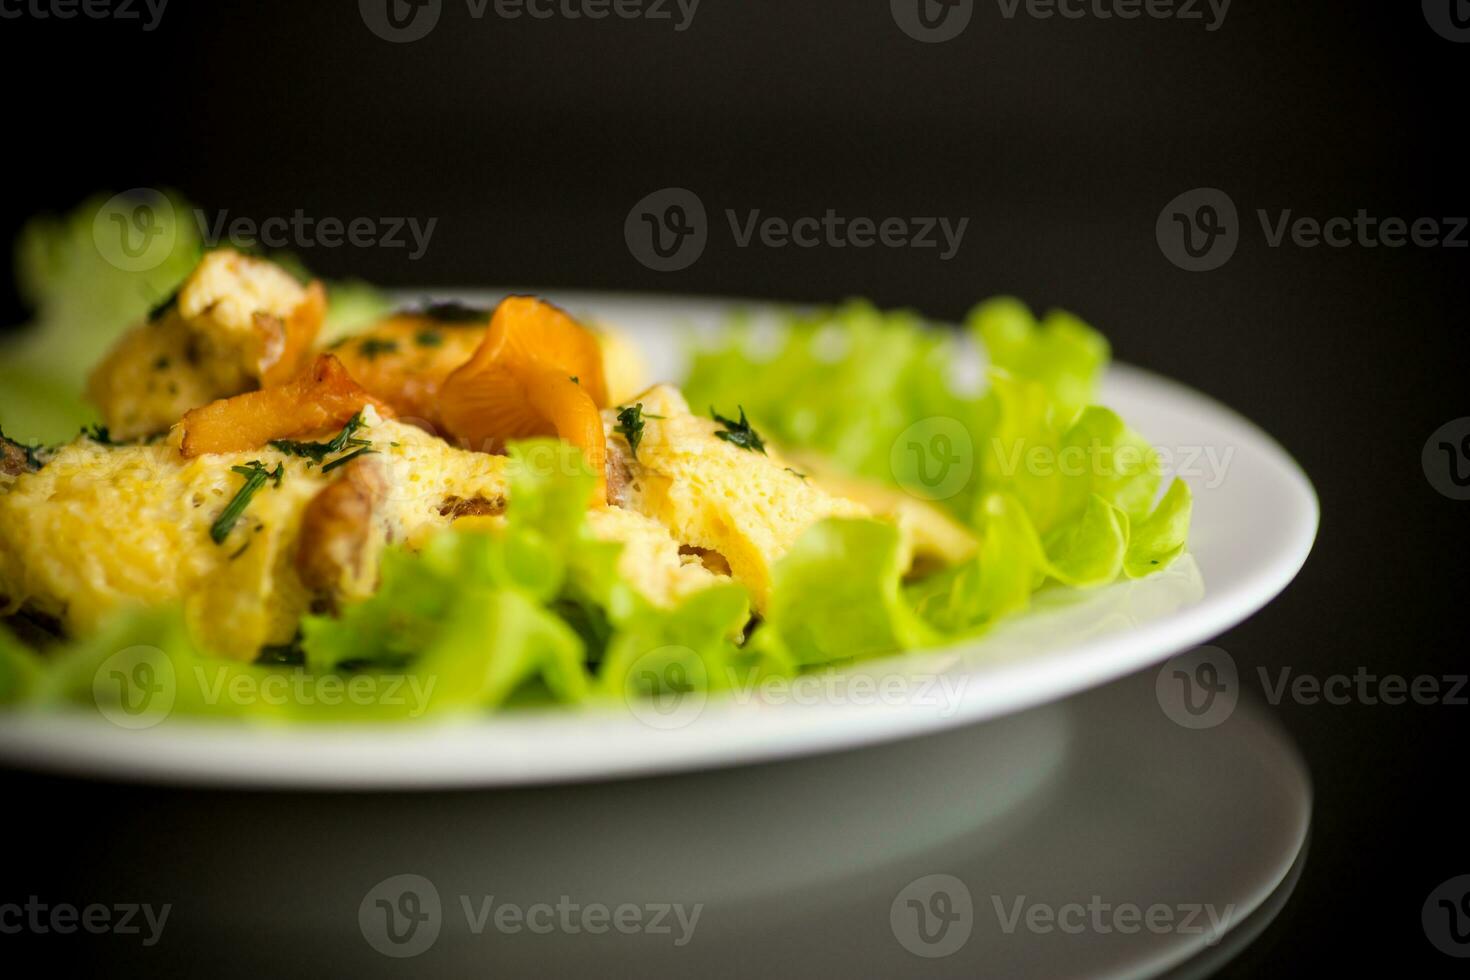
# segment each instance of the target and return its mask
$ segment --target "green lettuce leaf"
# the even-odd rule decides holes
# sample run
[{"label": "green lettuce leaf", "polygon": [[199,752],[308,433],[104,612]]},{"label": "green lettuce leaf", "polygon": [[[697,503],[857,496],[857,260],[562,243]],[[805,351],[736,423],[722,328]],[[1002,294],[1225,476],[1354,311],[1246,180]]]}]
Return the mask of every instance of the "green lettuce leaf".
[{"label": "green lettuce leaf", "polygon": [[808,529],[774,568],[771,596],[763,629],[771,634],[763,640],[798,665],[809,666],[866,657],[924,645],[938,637],[904,599],[901,586],[901,539],[896,527],[870,520],[828,519]]},{"label": "green lettuce leaf", "polygon": [[[966,332],[988,355],[985,389],[972,393],[955,384],[951,367],[961,354],[955,335],[932,330],[910,313],[883,313],[862,302],[786,320],[773,343],[748,326],[731,331],[720,347],[696,352],[687,389],[691,403],[740,403],[777,443],[823,453],[848,470],[915,492],[927,486],[924,447],[929,443],[970,474],[964,485],[935,502],[973,527],[982,544],[973,560],[902,588],[900,594],[926,630],[911,630],[872,579],[895,584],[898,577],[873,556],[875,541],[850,549],[849,563],[816,560],[800,547],[777,567],[779,587],[768,622],[753,643],[781,650],[801,664],[817,663],[844,646],[858,656],[913,646],[936,637],[971,635],[1028,606],[1034,592],[1049,580],[1070,588],[1091,588],[1160,571],[1184,551],[1189,521],[1189,489],[1177,480],[1160,502],[1161,471],[1156,451],[1113,412],[1094,403],[1110,354],[1106,339],[1074,316],[1054,311],[1039,320],[1018,300],[1002,298],[979,304],[967,319]],[[827,529],[811,539],[832,556],[844,553]],[[821,609],[825,593],[848,617]]]}]

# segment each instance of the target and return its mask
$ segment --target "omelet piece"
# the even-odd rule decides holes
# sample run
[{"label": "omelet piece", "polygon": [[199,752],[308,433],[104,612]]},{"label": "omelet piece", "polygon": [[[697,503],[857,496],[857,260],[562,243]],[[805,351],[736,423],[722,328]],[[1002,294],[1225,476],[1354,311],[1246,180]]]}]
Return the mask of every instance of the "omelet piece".
[{"label": "omelet piece", "polygon": [[610,492],[623,506],[657,520],[692,555],[714,570],[727,567],[731,576],[746,587],[758,612],[764,609],[770,593],[772,568],[809,526],[829,517],[870,517],[864,505],[833,496],[790,469],[769,446],[765,453],[743,448],[716,436],[723,428],[714,421],[693,415],[681,394],[671,386],[655,386],[633,400],[641,404],[644,426],[636,453],[619,430],[616,409],[603,413],[609,444],[617,450],[613,465],[625,468],[627,473],[609,477]]},{"label": "omelet piece", "polygon": [[124,335],[93,372],[88,385],[88,397],[99,409],[113,437],[127,440],[163,432],[191,408],[289,378],[309,354],[327,307],[321,284],[303,287],[288,272],[269,262],[223,248],[206,254],[173,298]]},{"label": "omelet piece", "polygon": [[[44,468],[20,475],[0,496],[0,612],[24,608],[57,618],[75,636],[91,633],[113,612],[128,605],[182,603],[192,629],[223,655],[249,659],[263,644],[288,642],[311,598],[293,571],[294,547],[304,506],[327,483],[327,477],[271,450],[187,460],[167,444],[114,446],[83,438],[59,449]],[[210,529],[246,481],[231,469],[255,461],[272,470],[281,463],[283,478],[260,488],[229,534],[217,545],[210,537]]]},{"label": "omelet piece", "polygon": [[662,524],[638,512],[609,507],[592,509],[587,514],[592,533],[602,540],[621,542],[624,546],[618,560],[618,571],[631,586],[656,606],[671,607],[694,592],[726,580],[707,569],[698,556],[681,550],[680,544]]},{"label": "omelet piece", "polygon": [[[304,612],[370,592],[376,583],[377,558],[384,546],[451,523],[458,514],[504,509],[507,459],[457,450],[413,426],[379,418],[369,407],[354,437],[370,441],[372,452],[335,467],[270,447],[239,453],[183,457],[175,443],[112,445],[84,437],[58,450],[46,464],[0,488],[0,612],[27,609],[57,618],[74,634],[92,633],[108,615],[126,605],[182,603],[192,631],[206,647],[228,657],[251,659],[263,645],[289,643]],[[266,479],[219,542],[210,533],[248,478],[233,468],[256,466],[281,478]],[[354,511],[339,504],[365,487],[364,506]]]},{"label": "omelet piece", "polygon": [[[369,406],[341,451],[323,460],[271,447],[240,453],[182,457],[177,434],[167,443],[115,445],[84,437],[56,450],[38,469],[19,446],[5,453],[8,482],[0,482],[0,613],[28,610],[58,619],[74,636],[94,632],[109,615],[129,605],[182,604],[192,633],[203,646],[226,657],[252,660],[263,646],[290,643],[304,614],[362,599],[374,592],[382,550],[396,542],[412,547],[455,522],[498,524],[508,505],[508,458],[458,449],[415,426],[382,418]],[[628,581],[656,605],[665,606],[719,580],[687,553],[662,525],[637,513],[595,507],[587,517],[597,537],[624,543],[618,567]],[[259,469],[268,475],[219,542],[210,533],[249,477],[233,468]]]},{"label": "omelet piece", "polygon": [[930,502],[878,482],[842,473],[823,457],[804,453],[794,456],[795,466],[829,493],[864,504],[876,517],[895,523],[903,533],[909,556],[908,561],[916,572],[961,563],[974,556],[979,542],[971,530]]}]

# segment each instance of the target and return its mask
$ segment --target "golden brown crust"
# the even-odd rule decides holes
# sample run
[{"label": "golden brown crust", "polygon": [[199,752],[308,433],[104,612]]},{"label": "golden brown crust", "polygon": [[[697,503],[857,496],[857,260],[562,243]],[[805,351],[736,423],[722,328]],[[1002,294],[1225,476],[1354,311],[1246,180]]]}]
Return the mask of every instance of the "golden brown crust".
[{"label": "golden brown crust", "polygon": [[507,501],[502,497],[488,499],[482,496],[466,499],[452,494],[444,500],[439,509],[439,515],[454,520],[464,517],[498,516],[505,513]]},{"label": "golden brown crust", "polygon": [[31,471],[30,458],[24,447],[0,434],[0,476],[13,477]]}]

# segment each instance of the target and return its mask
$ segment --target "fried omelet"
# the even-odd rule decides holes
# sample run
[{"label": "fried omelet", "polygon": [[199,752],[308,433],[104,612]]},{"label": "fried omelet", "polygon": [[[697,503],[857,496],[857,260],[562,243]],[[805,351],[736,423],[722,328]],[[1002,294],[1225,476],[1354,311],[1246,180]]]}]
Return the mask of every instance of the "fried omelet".
[{"label": "fried omelet", "polygon": [[763,610],[770,593],[772,567],[810,526],[828,517],[868,517],[870,513],[862,504],[831,495],[785,464],[771,447],[758,452],[719,438],[720,424],[692,413],[679,390],[661,384],[636,397],[644,424],[636,453],[618,427],[617,411],[603,413],[610,444],[620,447],[613,465],[626,467],[626,473],[610,476],[609,485],[623,506],[654,519],[690,551],[747,587],[756,610]]},{"label": "fried omelet", "polygon": [[[43,467],[19,473],[0,493],[0,612],[26,610],[58,619],[71,634],[86,635],[124,605],[182,603],[192,630],[221,655],[250,660],[263,646],[289,643],[303,614],[365,596],[375,587],[377,559],[388,543],[416,541],[463,518],[493,519],[507,508],[507,457],[458,450],[413,425],[381,419],[369,408],[356,435],[376,450],[328,473],[308,460],[267,447],[252,452],[184,458],[173,443],[112,445],[84,437],[57,450]],[[679,544],[659,523],[630,511],[590,513],[594,535],[626,543],[618,570],[654,603],[663,605],[718,579],[679,550]],[[282,478],[265,483],[221,541],[210,534],[244,480],[236,468],[257,464]]]},{"label": "fried omelet", "polygon": [[[451,524],[494,530],[509,506],[508,457],[455,445],[444,426],[455,382],[468,391],[455,410],[477,426],[488,421],[474,410],[482,385],[515,382],[542,426],[574,444],[606,472],[586,519],[596,538],[622,543],[618,571],[651,603],[664,607],[723,580],[742,584],[757,614],[769,603],[773,568],[808,528],[828,517],[877,517],[897,524],[915,561],[955,562],[973,550],[973,538],[930,506],[869,484],[803,473],[737,423],[694,415],[677,389],[663,384],[635,396],[645,370],[639,353],[613,330],[588,331],[548,304],[522,296],[494,312],[443,303],[396,314],[319,354],[313,346],[325,312],[321,285],[304,286],[270,263],[224,249],[207,255],[168,304],[123,337],[94,373],[88,390],[109,426],[47,451],[0,440],[0,615],[22,610],[55,619],[71,634],[85,635],[126,605],[181,605],[200,644],[235,659],[253,659],[263,647],[291,643],[306,613],[335,610],[373,594],[383,551],[395,543],[412,549]],[[634,441],[611,405],[639,404],[642,423]],[[583,407],[571,439],[559,411]],[[495,389],[485,404],[506,402],[511,389]],[[317,430],[356,414],[341,432]],[[560,403],[535,386],[556,384]],[[280,433],[300,431],[305,441],[281,441]]]},{"label": "fried omelet", "polygon": [[121,337],[90,376],[87,393],[114,437],[127,440],[166,432],[189,409],[226,397],[289,379],[305,363],[326,314],[326,294],[318,282],[305,287],[278,265],[227,249],[208,252],[174,296]]}]

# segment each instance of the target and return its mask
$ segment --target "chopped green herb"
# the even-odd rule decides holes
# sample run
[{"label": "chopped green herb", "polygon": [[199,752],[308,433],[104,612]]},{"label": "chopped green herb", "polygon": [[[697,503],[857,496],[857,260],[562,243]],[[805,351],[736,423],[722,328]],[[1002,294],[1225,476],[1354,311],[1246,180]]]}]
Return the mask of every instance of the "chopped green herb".
[{"label": "chopped green herb", "polygon": [[111,437],[109,427],[99,424],[94,424],[81,428],[81,435],[85,436],[93,441],[103,445],[119,445]]},{"label": "chopped green herb", "polygon": [[354,438],[353,434],[364,425],[360,410],[331,441],[323,443],[276,440],[269,442],[270,446],[287,455],[302,457],[319,464],[327,458],[352,447],[363,447],[371,445],[369,440]]},{"label": "chopped green herb", "polygon": [[440,332],[433,330],[425,330],[419,332],[415,338],[416,344],[421,347],[430,347],[430,348],[442,346],[443,342],[443,336]]},{"label": "chopped green herb", "polygon": [[578,376],[571,376],[570,379],[572,383],[579,385],[580,381]]},{"label": "chopped green herb", "polygon": [[268,470],[260,461],[256,460],[245,465],[232,467],[231,471],[246,477],[245,482],[211,527],[210,532],[211,539],[217,544],[223,543],[256,494],[269,481],[274,481],[274,486],[279,487],[284,474],[283,464],[278,463],[274,471]]},{"label": "chopped green herb", "polygon": [[636,460],[638,447],[641,441],[645,425],[642,413],[642,403],[620,409],[617,414],[618,423],[613,430],[625,436],[628,442],[634,457]]},{"label": "chopped green herb", "polygon": [[372,337],[360,341],[359,352],[364,358],[371,360],[380,355],[394,353],[398,350],[398,344],[395,340]]},{"label": "chopped green herb", "polygon": [[177,290],[151,309],[147,315],[147,321],[155,324],[176,308],[180,290]]},{"label": "chopped green herb", "polygon": [[762,439],[749,424],[743,406],[739,406],[739,421],[735,422],[718,414],[712,406],[710,410],[712,418],[723,427],[724,431],[714,433],[718,438],[744,449],[765,454],[765,447]]},{"label": "chopped green herb", "polygon": [[160,356],[154,361],[153,365],[154,369],[159,371],[166,370],[170,365],[170,359],[166,356]]},{"label": "chopped green herb", "polygon": [[254,662],[259,665],[278,666],[305,666],[305,656],[301,644],[301,639],[299,635],[290,643],[284,644],[262,646]]},{"label": "chopped green herb", "polygon": [[322,468],[322,472],[326,473],[346,464],[363,455],[377,452],[368,445],[364,445],[353,452],[338,458],[329,463],[325,464]]},{"label": "chopped green herb", "polygon": [[808,475],[786,466],[785,471],[795,476],[804,482],[807,482]]}]

